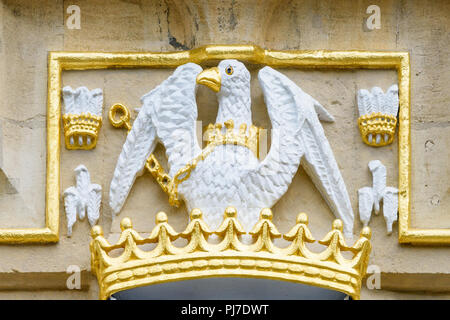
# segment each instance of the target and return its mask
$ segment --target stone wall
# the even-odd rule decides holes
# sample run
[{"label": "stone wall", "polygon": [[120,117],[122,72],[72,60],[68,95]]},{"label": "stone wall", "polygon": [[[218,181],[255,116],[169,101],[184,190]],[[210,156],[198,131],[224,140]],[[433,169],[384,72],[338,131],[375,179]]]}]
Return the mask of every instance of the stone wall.
[{"label": "stone wall", "polygon": [[[445,86],[450,80],[450,1],[376,1],[381,10],[381,30],[369,30],[365,27],[366,9],[372,1],[301,1],[177,0],[155,1],[134,0],[120,1],[36,1],[0,0],[0,139],[0,228],[41,227],[45,224],[45,189],[47,69],[47,51],[162,51],[185,50],[208,44],[256,44],[264,48],[284,50],[300,49],[408,51],[411,55],[412,185],[412,226],[424,228],[450,228],[449,199],[450,93]],[[144,233],[152,229],[156,212],[163,209],[177,230],[182,230],[187,221],[186,208],[170,208],[166,196],[148,173],[137,180],[121,214],[113,220],[108,204],[109,183],[126,133],[113,128],[107,121],[108,108],[117,101],[132,108],[140,106],[139,98],[169,76],[171,70],[132,70],[72,71],[63,73],[63,85],[97,87],[104,89],[104,121],[97,148],[92,151],[71,151],[61,148],[61,191],[74,183],[73,169],[83,162],[91,172],[92,181],[103,186],[103,202],[100,222],[110,239],[117,239],[121,217],[130,216],[137,230]],[[367,162],[379,158],[388,168],[388,186],[397,186],[397,138],[392,145],[377,150],[362,143],[357,126],[358,115],[355,94],[358,89],[379,86],[385,90],[398,79],[394,71],[366,70],[340,71],[312,71],[285,69],[284,73],[325,106],[337,118],[335,123],[322,125],[332,146],[348,189],[356,216],[355,233],[362,229],[357,217],[357,189],[372,184]],[[71,238],[67,238],[66,221],[61,201],[60,242],[47,245],[0,245],[0,297],[31,297],[27,290],[43,290],[48,298],[75,297],[96,298],[97,286],[90,273],[89,228],[87,221],[77,222]],[[374,217],[370,225],[373,230],[373,250],[370,263],[381,267],[383,288],[391,290],[428,291],[450,291],[450,247],[418,247],[398,244],[397,224],[391,236],[387,236],[382,217]],[[297,174],[288,192],[274,207],[274,222],[283,233],[293,224],[297,212],[302,211],[309,213],[311,230],[317,238],[327,233],[334,217],[302,168]],[[271,128],[256,75],[258,66],[250,66],[252,77],[252,107],[254,124]],[[214,94],[205,88],[198,88],[199,118],[205,125],[215,121],[217,106]],[[65,289],[66,267],[77,264],[83,271],[83,292],[55,291]],[[66,8],[74,3],[81,8],[81,30],[65,28]],[[362,296],[395,298],[397,294],[365,291]],[[164,159],[164,148],[158,148],[157,156]]]}]

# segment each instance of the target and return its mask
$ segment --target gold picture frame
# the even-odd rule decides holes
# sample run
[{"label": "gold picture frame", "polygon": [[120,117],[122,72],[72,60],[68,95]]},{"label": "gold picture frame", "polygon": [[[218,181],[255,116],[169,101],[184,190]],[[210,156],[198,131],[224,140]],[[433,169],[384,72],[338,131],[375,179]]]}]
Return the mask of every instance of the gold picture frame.
[{"label": "gold picture frame", "polygon": [[50,52],[48,59],[47,151],[46,200],[46,228],[8,229],[0,229],[0,243],[26,243],[37,242],[42,243],[57,242],[59,238],[60,151],[61,91],[61,73],[66,70],[86,70],[120,68],[173,68],[188,62],[201,63],[231,58],[255,64],[268,65],[274,67],[355,69],[394,69],[398,72],[399,100],[400,105],[399,112],[398,148],[399,164],[399,242],[418,244],[450,244],[450,229],[425,229],[411,228],[410,223],[411,195],[410,92],[410,58],[408,52],[339,51],[314,50],[310,51],[286,51],[266,50],[254,45],[209,45],[186,51],[168,52],[130,52],[118,53],[84,52]]}]

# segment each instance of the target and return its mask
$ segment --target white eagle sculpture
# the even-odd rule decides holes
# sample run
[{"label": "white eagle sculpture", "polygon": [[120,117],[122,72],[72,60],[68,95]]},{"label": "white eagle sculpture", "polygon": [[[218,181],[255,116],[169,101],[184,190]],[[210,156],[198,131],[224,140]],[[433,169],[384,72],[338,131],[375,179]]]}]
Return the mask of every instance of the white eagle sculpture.
[{"label": "white eagle sculpture", "polygon": [[[330,146],[319,120],[333,122],[333,118],[318,102],[280,72],[266,66],[259,71],[258,77],[264,96],[272,126],[270,151],[263,160],[259,161],[252,151],[244,146],[227,144],[216,146],[210,154],[196,164],[189,177],[178,185],[178,193],[190,212],[193,208],[201,208],[205,221],[214,229],[221,221],[225,207],[234,206],[240,214],[239,218],[247,231],[258,221],[260,209],[272,207],[286,192],[302,160],[303,166],[337,218],[343,220],[345,236],[352,238],[354,216],[347,190]],[[110,188],[110,205],[115,215],[119,213],[137,176],[142,173],[147,159],[159,142],[164,145],[170,168],[169,174],[171,178],[190,161],[203,152],[197,142],[196,131],[197,112],[196,97],[197,84],[203,84],[217,92],[219,107],[216,123],[224,123],[230,119],[234,121],[234,130],[238,131],[243,122],[248,129],[252,124],[250,82],[250,74],[243,63],[236,60],[222,60],[217,67],[204,70],[197,64],[189,63],[178,67],[170,77],[141,98],[142,106],[119,156]]]}]

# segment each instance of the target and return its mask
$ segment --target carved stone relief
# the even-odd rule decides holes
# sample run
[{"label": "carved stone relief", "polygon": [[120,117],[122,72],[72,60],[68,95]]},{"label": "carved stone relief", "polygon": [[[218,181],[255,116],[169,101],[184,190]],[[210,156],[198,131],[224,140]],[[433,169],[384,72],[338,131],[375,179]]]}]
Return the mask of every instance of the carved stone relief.
[{"label": "carved stone relief", "polygon": [[[232,205],[242,212],[242,220],[246,230],[250,230],[258,220],[260,210],[273,206],[287,190],[303,157],[303,167],[323,196],[336,217],[343,219],[345,235],[351,239],[353,232],[353,213],[346,187],[331,149],[319,120],[331,122],[335,119],[314,99],[283,74],[269,67],[259,70],[258,77],[272,124],[272,143],[270,151],[263,161],[259,161],[247,143],[252,125],[250,86],[250,75],[244,64],[236,60],[222,60],[217,67],[205,70],[196,64],[190,63],[178,67],[172,75],[156,88],[141,98],[143,105],[128,135],[117,163],[110,189],[110,205],[115,213],[119,213],[138,174],[142,172],[147,160],[160,141],[165,147],[170,169],[167,178],[166,189],[171,201],[175,204],[179,194],[186,203],[188,210],[198,208],[203,211],[206,222],[215,229],[220,224],[225,208]],[[218,133],[210,144],[203,150],[198,146],[195,128],[197,117],[196,93],[197,83],[203,84],[217,92],[219,107],[215,129]],[[242,136],[241,144],[234,134],[228,138],[226,134],[234,131]]]}]

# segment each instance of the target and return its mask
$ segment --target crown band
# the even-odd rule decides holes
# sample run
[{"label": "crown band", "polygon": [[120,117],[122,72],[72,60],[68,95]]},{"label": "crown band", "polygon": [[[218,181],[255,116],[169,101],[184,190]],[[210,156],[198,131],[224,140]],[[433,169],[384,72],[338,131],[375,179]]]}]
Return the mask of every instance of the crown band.
[{"label": "crown band", "polygon": [[234,130],[234,121],[231,119],[223,123],[226,129],[226,133],[222,133],[222,124],[218,123],[214,124],[209,124],[205,132],[206,140],[206,146],[211,145],[223,145],[227,144],[244,146],[252,151],[257,158],[259,158],[259,136],[260,128],[253,125],[249,126],[248,134],[246,133],[247,129],[247,124],[243,122],[240,126],[237,134]]},{"label": "crown band", "polygon": [[83,113],[79,114],[63,114],[63,122],[65,138],[65,142],[66,148],[72,150],[76,149],[80,149],[89,150],[95,147],[97,142],[99,131],[101,127],[102,123],[102,116],[93,115],[90,113]]},{"label": "crown band", "polygon": [[[360,116],[358,120],[358,124],[363,141],[367,144],[371,146],[377,146],[375,147],[384,146],[390,144],[393,142],[397,120],[396,116],[388,114],[385,114],[378,112]],[[381,136],[378,142],[376,138],[377,134]]]}]

